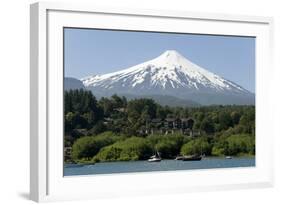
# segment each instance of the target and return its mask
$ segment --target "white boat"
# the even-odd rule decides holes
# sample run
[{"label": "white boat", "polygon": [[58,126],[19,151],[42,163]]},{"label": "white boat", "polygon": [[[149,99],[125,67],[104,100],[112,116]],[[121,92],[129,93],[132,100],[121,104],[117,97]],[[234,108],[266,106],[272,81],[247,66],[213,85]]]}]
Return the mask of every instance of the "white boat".
[{"label": "white boat", "polygon": [[173,160],[183,160],[184,156],[180,155],[179,155]]},{"label": "white boat", "polygon": [[160,162],[161,160],[161,159],[160,155],[158,151],[156,151],[155,155],[151,156],[148,160],[148,162]]},{"label": "white boat", "polygon": [[231,156],[227,156],[224,158],[228,159],[232,159],[232,157]]},{"label": "white boat", "polygon": [[152,158],[148,159],[148,162],[160,162],[161,160],[161,158]]},{"label": "white boat", "polygon": [[202,159],[202,155],[195,155],[197,154],[194,155],[184,156],[182,160],[183,161],[200,161]]}]

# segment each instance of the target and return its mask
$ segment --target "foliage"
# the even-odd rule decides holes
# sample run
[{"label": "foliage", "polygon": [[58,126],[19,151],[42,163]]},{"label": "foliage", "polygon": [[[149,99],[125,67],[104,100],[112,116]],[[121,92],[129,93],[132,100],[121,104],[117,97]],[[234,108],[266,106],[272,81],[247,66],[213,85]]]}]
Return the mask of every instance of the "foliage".
[{"label": "foliage", "polygon": [[93,161],[113,161],[117,160],[119,161],[138,160],[142,160],[146,159],[152,154],[153,150],[151,146],[147,142],[144,138],[136,137],[132,137],[122,141],[119,141],[111,145],[105,147],[101,149],[99,153],[93,158]]},{"label": "foliage", "polygon": [[72,156],[73,160],[89,159],[96,155],[99,151],[102,148],[117,141],[122,139],[122,137],[120,136],[115,135],[111,132],[105,132],[97,136],[90,136],[82,137],[75,141],[75,142],[72,147]]},{"label": "foliage", "polygon": [[212,151],[212,155],[242,155],[249,154],[254,155],[255,153],[255,137],[248,134],[234,134],[236,135],[231,135],[227,137],[221,137],[217,139],[213,147]]},{"label": "foliage", "polygon": [[163,158],[172,158],[176,156],[180,151],[181,147],[184,143],[188,141],[188,139],[186,136],[179,134],[169,134],[167,135],[151,135],[147,137],[148,142],[150,143],[152,147],[158,151]]},{"label": "foliage", "polygon": [[67,133],[71,132],[72,129],[90,128],[98,121],[103,118],[103,110],[98,106],[96,98],[92,95],[91,91],[86,91],[82,89],[78,90],[74,90],[66,91],[64,93],[64,103],[65,125],[65,132]]},{"label": "foliage", "polygon": [[[98,100],[93,95],[90,91],[82,90],[72,90],[64,92],[64,129],[65,133],[64,144],[68,147],[72,146],[72,157],[74,161],[89,161],[93,160],[98,161],[133,160],[146,159],[157,150],[163,158],[171,159],[180,153],[185,155],[192,154],[202,154],[219,156],[224,155],[242,155],[246,154],[255,155],[255,106],[241,106],[233,105],[223,106],[219,105],[213,106],[189,107],[175,107],[163,106],[148,98],[128,100],[124,97],[114,95],[108,98],[104,97]],[[173,134],[160,134],[159,125],[150,123],[154,119],[159,119],[164,120],[167,118],[191,118],[194,120],[193,131],[198,134],[192,139],[179,130]],[[153,128],[157,134],[139,132],[142,130],[149,130]]]},{"label": "foliage", "polygon": [[[190,108],[186,107],[176,107],[162,106],[156,103],[151,99],[144,98],[142,99],[135,99],[128,101],[125,97],[121,97],[114,95],[110,98],[102,97],[98,102],[90,91],[86,91],[81,89],[82,90],[75,90],[65,91],[64,103],[65,123],[65,131],[67,135],[74,129],[85,129],[90,130],[96,126],[95,131],[89,133],[90,135],[100,133],[107,130],[128,135],[128,136],[139,135],[138,130],[144,126],[151,126],[149,122],[155,118],[163,119],[171,117],[178,118],[186,118],[191,117],[195,120],[194,129],[203,131],[207,134],[211,135],[224,132],[239,125],[240,133],[248,133],[254,135],[255,129],[255,106],[210,106],[194,107]],[[105,118],[112,120],[105,126],[101,122],[105,121]]]},{"label": "foliage", "polygon": [[96,135],[100,133],[104,132],[108,129],[107,128],[102,121],[98,121],[93,127],[93,128],[90,129],[88,133],[91,135]]},{"label": "foliage", "polygon": [[193,140],[192,140],[182,146],[181,150],[181,154],[183,155],[187,155],[200,154],[210,155],[212,147],[211,146],[211,145],[206,138],[198,138]]},{"label": "foliage", "polygon": [[214,124],[212,121],[210,117],[206,117],[208,118],[204,118],[201,123],[200,128],[203,132],[204,131],[208,134],[214,133],[215,129]]}]

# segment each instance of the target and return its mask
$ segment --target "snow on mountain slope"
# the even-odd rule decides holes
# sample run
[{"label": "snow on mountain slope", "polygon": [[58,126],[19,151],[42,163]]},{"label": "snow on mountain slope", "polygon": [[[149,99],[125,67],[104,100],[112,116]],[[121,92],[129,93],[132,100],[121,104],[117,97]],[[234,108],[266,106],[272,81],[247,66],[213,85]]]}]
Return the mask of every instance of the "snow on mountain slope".
[{"label": "snow on mountain slope", "polygon": [[212,90],[218,92],[224,91],[241,92],[248,92],[248,91],[234,83],[225,79],[202,68],[188,60],[176,51],[168,50],[158,57],[154,59],[127,69],[107,74],[91,76],[81,79],[86,87],[100,87],[108,89],[114,88],[114,85],[118,85],[122,87],[131,88],[137,87],[150,89],[155,88],[160,88],[164,90],[168,87],[177,88],[187,88],[190,90]]},{"label": "snow on mountain slope", "polygon": [[206,94],[251,95],[251,93],[242,87],[211,72],[193,63],[174,50],[168,50],[156,58],[151,60],[126,69],[111,73],[100,75],[94,75],[81,79],[86,88],[90,89],[98,93],[112,94],[113,93],[147,94],[157,94],[176,96],[183,96],[183,98],[188,98],[192,94]]}]

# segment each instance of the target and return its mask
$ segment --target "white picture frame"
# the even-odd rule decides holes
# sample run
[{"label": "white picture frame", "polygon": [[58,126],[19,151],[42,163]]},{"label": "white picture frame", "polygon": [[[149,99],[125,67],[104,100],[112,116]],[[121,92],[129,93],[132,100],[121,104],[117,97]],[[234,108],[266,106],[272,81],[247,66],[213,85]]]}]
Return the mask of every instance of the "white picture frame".
[{"label": "white picture frame", "polygon": [[[31,4],[30,26],[30,51],[31,57],[30,62],[31,68],[30,77],[30,116],[31,120],[30,149],[30,198],[36,202],[57,200],[90,199],[107,197],[157,194],[170,193],[181,193],[191,191],[199,191],[273,186],[273,130],[269,127],[272,119],[271,100],[274,94],[269,91],[271,86],[269,73],[272,69],[273,19],[269,17],[246,16],[175,11],[166,11],[114,8],[98,8],[90,4],[52,3],[44,3]],[[63,48],[62,43],[63,37],[62,33],[63,27],[102,28],[131,30],[181,32],[228,35],[255,36],[256,40],[256,158],[256,166],[251,168],[236,168],[204,170],[160,172],[68,177],[63,177],[63,118],[62,114],[63,90]],[[155,183],[146,184],[151,178]]]}]

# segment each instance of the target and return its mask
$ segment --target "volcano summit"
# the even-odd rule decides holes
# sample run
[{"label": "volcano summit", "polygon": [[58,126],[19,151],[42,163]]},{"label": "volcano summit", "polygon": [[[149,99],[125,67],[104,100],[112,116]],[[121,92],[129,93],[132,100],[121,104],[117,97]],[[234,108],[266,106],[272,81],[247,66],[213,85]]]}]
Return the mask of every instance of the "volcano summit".
[{"label": "volcano summit", "polygon": [[255,95],[241,86],[235,83],[209,71],[195,64],[174,50],[167,50],[156,58],[129,68],[125,69],[119,71],[101,75],[93,75],[81,79],[85,87],[93,92],[93,94],[99,97],[104,96],[109,96],[113,94],[135,97],[141,97],[148,96],[152,98],[159,96],[173,97],[198,103],[202,105],[220,104],[223,105],[229,104],[244,105],[255,104]]}]

